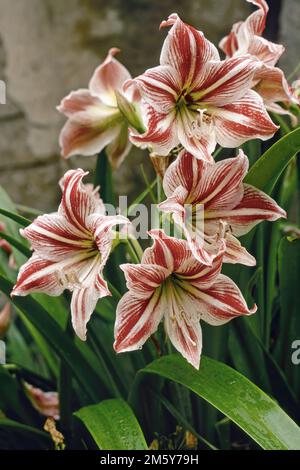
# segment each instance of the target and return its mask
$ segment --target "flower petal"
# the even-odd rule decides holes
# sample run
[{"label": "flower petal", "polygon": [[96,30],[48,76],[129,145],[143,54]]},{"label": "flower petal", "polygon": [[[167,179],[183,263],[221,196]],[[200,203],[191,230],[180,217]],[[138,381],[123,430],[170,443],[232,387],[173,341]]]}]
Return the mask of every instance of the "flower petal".
[{"label": "flower petal", "polygon": [[188,107],[182,107],[176,118],[178,137],[179,141],[185,149],[196,157],[212,163],[213,161],[212,153],[216,146],[216,138],[215,131],[211,123],[207,123],[203,120],[199,126],[199,118],[201,118],[199,111],[191,111],[186,108]]},{"label": "flower petal", "polygon": [[184,23],[176,13],[169,16],[168,20],[161,23],[161,27],[172,26],[164,42],[161,53],[160,62],[163,65],[170,65],[176,69],[181,79],[181,84],[188,86],[200,72],[203,64],[208,61],[213,60],[219,60],[219,55],[217,50],[214,45],[205,38],[202,32],[198,31],[191,26]]},{"label": "flower petal", "polygon": [[209,288],[201,290],[186,284],[186,291],[197,304],[201,319],[212,325],[221,325],[239,316],[253,314],[257,309],[256,305],[251,309],[249,309],[241,292],[235,283],[228,277],[222,274],[220,274],[215,282]]},{"label": "flower petal", "polygon": [[270,41],[264,38],[257,36],[253,36],[249,42],[248,49],[248,53],[255,57],[268,66],[274,66],[278,61],[285,49],[283,45],[277,44]]},{"label": "flower petal", "polygon": [[214,113],[214,120],[216,128],[216,135],[217,141],[221,146],[231,148],[240,146],[249,139],[259,138],[265,140],[271,138],[278,128],[272,121],[268,115],[265,109],[262,98],[255,91],[249,90],[244,97],[239,100],[221,108],[215,108]]},{"label": "flower petal", "polygon": [[71,307],[72,323],[74,330],[76,334],[82,341],[86,341],[87,324],[96,306],[98,300],[100,296],[98,291],[92,286],[85,288],[78,288],[74,289],[72,296]]},{"label": "flower petal", "polygon": [[90,190],[89,186],[82,184],[83,177],[89,174],[81,169],[76,170],[70,170],[65,174],[60,183],[63,191],[61,203],[58,210],[58,214],[65,217],[69,223],[73,225],[78,231],[86,234],[87,238],[90,238],[90,235],[87,236],[87,229],[86,225],[88,216],[91,214],[103,215],[103,203],[97,194]]},{"label": "flower petal", "polygon": [[163,180],[163,188],[167,197],[171,197],[178,187],[183,187],[191,197],[188,197],[186,202],[193,201],[194,190],[197,186],[200,176],[204,171],[206,165],[203,160],[194,158],[194,156],[183,150],[179,154],[175,161],[168,167]]},{"label": "flower petal", "polygon": [[26,238],[30,242],[32,249],[39,253],[44,259],[55,262],[64,259],[69,256],[73,256],[80,251],[87,250],[92,248],[92,241],[87,240],[86,234],[80,231],[66,220],[62,215],[54,214],[38,216],[33,223],[21,231],[22,236]]},{"label": "flower petal", "polygon": [[244,183],[244,195],[242,201],[232,211],[224,212],[222,218],[227,221],[231,227],[233,235],[240,236],[246,234],[256,225],[260,222],[264,220],[274,221],[282,217],[286,219],[286,212],[281,208],[277,204],[273,199],[263,192],[252,186]]},{"label": "flower petal", "polygon": [[153,264],[161,266],[172,272],[177,271],[185,260],[191,258],[191,251],[188,244],[185,240],[180,240],[173,237],[169,237],[163,230],[152,230],[148,232],[153,240],[153,245],[145,250],[142,260],[142,264]]},{"label": "flower petal", "polygon": [[158,112],[162,114],[167,114],[174,109],[177,99],[180,94],[181,86],[179,77],[176,69],[167,65],[159,66],[147,70],[143,74],[126,84],[126,88],[132,84],[130,83],[136,83],[138,86],[144,101]]},{"label": "flower petal", "polygon": [[95,119],[98,114],[102,115],[110,111],[107,107],[102,104],[100,100],[96,97],[91,95],[90,91],[87,89],[80,89],[76,91],[73,91],[62,100],[60,104],[57,108],[57,110],[65,115],[70,118],[73,118],[79,122],[85,123]]},{"label": "flower petal", "polygon": [[251,59],[246,56],[241,57],[231,58],[223,61],[213,62],[208,62],[205,66],[201,75],[194,85],[190,95],[195,102],[201,99],[206,106],[224,106],[242,98],[251,87],[255,73],[261,66],[259,62]]},{"label": "flower petal", "polygon": [[225,246],[222,251],[216,256],[214,258],[210,267],[198,261],[195,257],[191,257],[183,262],[176,274],[176,283],[182,285],[186,283],[202,289],[208,288],[214,283],[221,271]]},{"label": "flower petal", "polygon": [[136,145],[143,148],[151,147],[152,151],[162,156],[168,155],[173,148],[177,146],[179,142],[177,134],[177,130],[175,118],[175,113],[163,114],[158,113],[152,108],[146,104],[144,105],[146,112],[145,119],[148,129],[144,134],[140,135],[132,131],[130,135],[131,141]]},{"label": "flower petal", "polygon": [[117,308],[115,328],[115,337],[114,348],[117,353],[140,349],[148,338],[156,331],[166,309],[166,303],[160,287],[158,287],[149,299],[141,299],[131,292],[127,292],[120,301]]},{"label": "flower petal", "polygon": [[68,262],[55,263],[42,258],[36,254],[32,254],[34,255],[20,268],[17,281],[10,296],[24,296],[32,292],[42,292],[52,296],[57,296],[61,295],[65,287],[60,281],[59,275],[62,269],[68,264],[74,265],[74,261],[67,260]]},{"label": "flower petal", "polygon": [[117,109],[108,116],[100,115],[98,121],[83,122],[79,122],[73,119],[69,119],[64,126],[60,134],[59,141],[63,157],[67,158],[71,156],[80,154],[84,156],[94,155],[100,152],[117,137],[120,131],[120,123],[123,118]]},{"label": "flower petal", "polygon": [[155,289],[161,285],[170,274],[169,270],[161,266],[157,265],[147,264],[124,264],[119,267],[123,270],[125,275],[127,288],[137,297],[145,299],[150,297]]},{"label": "flower petal", "polygon": [[248,266],[256,266],[256,260],[241,244],[238,239],[228,232],[225,239],[226,241],[226,249],[223,260],[224,263],[229,263],[234,264],[239,263]]},{"label": "flower petal", "polygon": [[90,82],[89,87],[91,94],[99,97],[104,104],[111,106],[116,107],[117,103],[114,91],[117,90],[121,92],[124,82],[131,78],[130,74],[126,68],[117,60],[113,57],[120,52],[117,48],[110,49],[104,62],[96,69]]},{"label": "flower petal", "polygon": [[255,75],[255,79],[259,81],[255,88],[255,89],[260,95],[262,97],[266,104],[280,101],[285,102],[291,103],[296,101],[293,97],[289,87],[288,83],[282,70],[276,67],[265,66]]},{"label": "flower petal", "polygon": [[166,332],[175,348],[182,354],[184,358],[196,368],[199,369],[202,346],[202,334],[197,310],[195,308],[196,306],[192,298],[181,289],[171,284],[166,287],[167,308],[164,320],[164,324]]}]

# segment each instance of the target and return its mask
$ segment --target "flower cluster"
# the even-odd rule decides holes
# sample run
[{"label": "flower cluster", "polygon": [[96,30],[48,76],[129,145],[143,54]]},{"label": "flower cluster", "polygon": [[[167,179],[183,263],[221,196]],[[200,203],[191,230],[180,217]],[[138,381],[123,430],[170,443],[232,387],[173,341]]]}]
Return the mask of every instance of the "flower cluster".
[{"label": "flower cluster", "polygon": [[[118,353],[140,349],[147,339],[154,334],[162,320],[167,335],[175,348],[195,367],[199,368],[202,344],[200,320],[216,326],[242,315],[250,315],[256,311],[256,306],[248,307],[237,285],[221,272],[223,263],[240,263],[252,267],[257,262],[238,239],[263,220],[274,221],[287,215],[268,195],[243,181],[248,171],[248,158],[241,150],[231,158],[215,162],[213,155],[216,145],[234,149],[251,139],[269,140],[278,129],[267,112],[292,115],[289,106],[298,102],[298,97],[276,64],[284,48],[263,38],[268,6],[264,0],[248,0],[259,8],[244,21],[237,23],[219,45],[227,57],[221,60],[218,50],[202,33],[186,23],[175,13],[160,24],[162,28],[170,28],[162,48],[159,65],[132,79],[126,68],[115,59],[116,49],[111,49],[106,59],[95,71],[88,88],[73,92],[63,99],[58,109],[68,117],[60,137],[63,157],[76,154],[91,155],[105,150],[114,168],[118,167],[133,144],[149,150],[157,168],[162,160],[163,189],[166,197],[157,208],[183,232],[183,239],[173,238],[160,229],[149,230],[153,245],[146,249],[138,263],[121,264],[129,291],[120,299],[116,314],[114,348]],[[112,227],[117,224],[128,224],[129,220],[120,215],[108,216],[96,189],[81,182],[86,172],[79,169],[67,172],[61,182],[62,200],[57,213],[41,216],[21,232],[34,249],[32,257],[21,269],[12,295],[25,295],[32,292],[44,292],[50,295],[59,295],[66,289],[72,291],[71,311],[74,329],[81,340],[86,338],[86,326],[99,298],[111,294],[103,275],[103,270],[112,247]],[[197,226],[197,216],[201,213],[202,226]],[[174,160],[169,167],[167,156]]]}]

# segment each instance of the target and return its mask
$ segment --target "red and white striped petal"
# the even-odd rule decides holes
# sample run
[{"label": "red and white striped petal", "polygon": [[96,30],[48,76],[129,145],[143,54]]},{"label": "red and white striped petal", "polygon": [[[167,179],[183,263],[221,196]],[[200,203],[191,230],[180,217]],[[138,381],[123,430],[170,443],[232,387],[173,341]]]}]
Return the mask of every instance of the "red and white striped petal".
[{"label": "red and white striped petal", "polygon": [[165,297],[162,293],[162,288],[158,287],[149,299],[142,299],[138,297],[132,292],[128,292],[123,296],[118,305],[116,315],[114,348],[117,353],[140,349],[148,338],[157,330],[159,324],[162,319],[167,307]]},{"label": "red and white striped petal", "polygon": [[248,266],[256,266],[256,260],[241,244],[238,239],[231,234],[232,233],[227,233],[225,238],[226,242],[226,249],[223,260],[224,263],[229,263],[234,264],[239,263]]},{"label": "red and white striped petal", "polygon": [[171,197],[178,187],[182,187],[187,190],[188,194],[186,201],[188,203],[192,202],[195,188],[197,187],[200,176],[204,171],[206,164],[203,160],[197,159],[187,152],[183,150],[179,154],[176,160],[168,167],[163,180],[163,188],[167,197]]},{"label": "red and white striped petal", "polygon": [[284,74],[282,70],[276,67],[265,66],[255,75],[255,79],[259,81],[255,88],[265,102],[265,104],[277,102],[286,102],[291,103],[296,101],[292,95],[290,88]]},{"label": "red and white striped petal", "polygon": [[281,115],[288,115],[291,121],[292,127],[296,127],[298,123],[298,119],[297,116],[287,109],[282,107],[280,104],[271,102],[265,102],[266,108],[269,112],[275,113]]},{"label": "red and white striped petal", "polygon": [[267,66],[274,66],[278,61],[285,49],[283,45],[277,44],[270,41],[264,38],[257,36],[253,36],[249,42],[248,48],[247,52],[258,59],[262,62]]},{"label": "red and white striped petal", "polygon": [[65,174],[60,183],[63,191],[62,200],[58,211],[59,215],[64,216],[70,224],[72,224],[77,231],[85,233],[87,238],[90,238],[90,233],[88,236],[87,223],[87,219],[90,214],[103,215],[103,204],[97,195],[97,194],[90,190],[89,186],[82,184],[83,177],[89,174],[81,169],[76,170],[70,170]]},{"label": "red and white striped petal", "polygon": [[251,90],[246,93],[244,97],[237,101],[220,108],[210,109],[213,114],[216,131],[216,137],[217,141],[221,146],[231,148],[240,146],[245,142],[251,139],[258,138],[266,140],[272,137],[279,128],[272,121],[266,111],[262,99],[255,91]]},{"label": "red and white striped petal", "polygon": [[185,240],[181,240],[173,237],[169,237],[163,230],[152,230],[148,232],[153,240],[153,245],[145,250],[142,260],[142,264],[154,264],[162,266],[171,272],[177,272],[185,261],[191,259],[192,254],[188,242]]},{"label": "red and white striped petal", "polygon": [[179,143],[177,132],[177,124],[175,120],[175,111],[168,114],[161,114],[157,112],[152,108],[146,104],[144,104],[146,112],[145,120],[147,124],[147,131],[141,135],[132,131],[130,135],[130,140],[136,145],[143,148],[150,147],[152,151],[162,156],[168,155],[172,149],[178,145]]},{"label": "red and white striped petal", "polygon": [[219,60],[219,54],[215,46],[204,37],[203,33],[184,23],[176,13],[169,16],[168,20],[162,22],[160,27],[165,27],[172,26],[164,43],[161,52],[160,63],[163,65],[170,65],[176,69],[181,79],[181,85],[189,86],[201,71],[203,64],[211,60]]},{"label": "red and white striped petal", "polygon": [[120,52],[117,48],[110,49],[104,62],[96,69],[90,82],[89,87],[91,94],[100,98],[103,103],[109,106],[116,107],[117,105],[116,97],[114,92],[115,90],[122,91],[122,89],[124,82],[131,78],[130,74],[126,68],[117,60],[113,57]]},{"label": "red and white striped petal", "polygon": [[230,225],[233,235],[240,236],[247,233],[256,225],[263,220],[274,221],[280,218],[286,218],[286,212],[281,208],[278,205],[273,199],[263,192],[252,186],[244,183],[244,195],[242,201],[231,211],[220,213],[218,213],[217,217],[221,217]]},{"label": "red and white striped petal", "polygon": [[206,265],[211,265],[214,259],[222,249],[223,243],[221,239],[215,241],[211,245],[207,243],[204,232],[205,228],[205,223],[204,219],[205,215],[203,204],[185,205],[185,200],[187,192],[184,188],[178,187],[173,196],[171,196],[165,201],[159,204],[158,208],[164,212],[171,213],[174,221],[177,227],[181,231],[180,235],[185,237],[188,243],[192,255],[200,262]]},{"label": "red and white striped petal", "polygon": [[167,334],[173,345],[182,355],[185,359],[197,369],[199,369],[202,346],[202,333],[200,325],[199,318],[195,303],[191,297],[187,295],[182,289],[171,285],[166,287],[167,309],[164,318],[164,326]]},{"label": "red and white striped petal", "polygon": [[[219,47],[225,54],[227,58],[233,57],[236,55],[238,56],[239,43],[238,38],[238,32],[244,22],[240,21],[233,24],[231,31],[227,36],[223,37],[219,43]],[[247,43],[245,49],[246,51],[247,49]]]},{"label": "red and white striped petal", "polygon": [[120,131],[120,124],[123,119],[118,110],[114,109],[109,115],[99,115],[95,121],[91,122],[80,122],[74,119],[69,119],[66,123],[61,131],[59,138],[59,142],[61,149],[62,155],[65,159],[71,156],[80,154],[84,156],[94,155],[98,153],[115,139],[116,139]]},{"label": "red and white striped petal", "polygon": [[201,115],[199,111],[191,111],[186,107],[182,107],[180,111],[176,116],[178,137],[179,141],[184,148],[198,159],[202,159],[208,162],[213,163],[212,153],[216,146],[216,139],[215,130],[211,123],[207,123],[202,120],[199,125],[199,119],[202,119]]},{"label": "red and white striped petal", "polygon": [[201,290],[195,288],[189,284],[185,285],[187,295],[190,295],[193,300],[198,306],[197,310],[200,314],[200,319],[212,325],[221,325],[239,316],[248,315],[255,313],[257,309],[256,305],[251,309],[249,309],[241,292],[235,283],[228,277],[222,274],[220,274],[215,282],[209,288]]},{"label": "red and white striped petal", "polygon": [[[59,296],[71,284],[69,283],[77,282],[77,273],[86,265],[87,261],[91,257],[82,252],[77,255],[58,262],[53,262],[40,257],[39,255],[34,253],[32,257],[20,268],[16,284],[12,292],[11,296],[24,296],[34,292],[42,292],[52,296]],[[76,282],[74,278],[76,272]]]},{"label": "red and white striped petal", "polygon": [[252,34],[258,35],[260,36],[263,32],[265,28],[266,23],[266,19],[268,12],[269,8],[267,3],[266,0],[247,0],[248,2],[253,4],[254,5],[259,7],[259,9],[252,13],[246,20],[247,25]]},{"label": "red and white striped petal", "polygon": [[132,292],[138,297],[142,299],[147,299],[153,294],[154,290],[162,284],[170,274],[170,271],[162,266],[149,264],[124,264],[119,267],[123,270],[125,275],[127,288]]},{"label": "red and white striped petal", "polygon": [[53,262],[61,260],[67,257],[72,256],[80,251],[92,249],[93,245],[93,241],[87,239],[86,234],[75,227],[66,220],[62,215],[54,214],[40,216],[30,225],[21,231],[22,236],[26,238],[30,243],[32,248],[41,256],[45,259]]},{"label": "red and white striped petal", "polygon": [[[212,165],[200,160],[196,160],[192,155],[186,152],[181,152],[175,161],[167,170],[163,183],[164,190],[167,195],[172,198],[176,197],[176,202],[189,204],[200,203],[205,206],[205,211],[215,208],[231,208],[236,206],[241,200],[243,196],[243,188],[242,181],[248,170],[248,159],[241,149],[237,157],[218,162]],[[178,195],[179,187],[183,187],[187,192],[183,200],[178,200],[178,196],[183,195],[183,189]],[[161,208],[165,207],[163,202],[158,206]]]},{"label": "red and white striped petal", "polygon": [[137,84],[138,86],[144,101],[146,102],[159,113],[163,114],[167,114],[174,109],[175,105],[180,93],[182,86],[180,82],[180,78],[176,69],[167,65],[159,66],[147,70],[143,74],[126,84],[126,89],[130,86],[132,82]]},{"label": "red and white striped petal", "polygon": [[239,99],[244,96],[246,92],[250,89],[253,81],[254,74],[261,66],[259,62],[251,59],[246,56],[231,58],[223,61],[213,62],[208,62],[204,67],[203,72],[194,85],[190,95],[194,101],[202,101],[204,105],[213,106],[223,106]]},{"label": "red and white striped petal", "polygon": [[247,0],[260,8],[255,11],[243,22],[239,22],[234,24],[229,35],[222,39],[219,45],[220,47],[225,53],[227,57],[238,56],[246,54],[250,54],[264,63],[271,66],[275,65],[284,51],[284,47],[282,45],[276,44],[262,37],[261,36],[265,28],[266,18],[268,11],[268,6],[265,0]]},{"label": "red and white striped petal", "polygon": [[184,261],[176,273],[176,281],[181,287],[183,283],[188,283],[198,288],[203,289],[210,287],[214,283],[221,271],[225,247],[223,245],[223,250],[219,252],[217,256],[215,256],[212,262],[211,266],[198,261],[194,256],[192,256]]},{"label": "red and white striped petal", "polygon": [[158,209],[162,210],[163,212],[176,214],[184,220],[185,216],[185,210],[184,205],[185,205],[188,194],[188,190],[182,186],[178,186],[174,191],[174,193],[168,197],[165,201],[162,202],[157,205]]},{"label": "red and white striped petal", "polygon": [[213,165],[207,165],[204,171],[200,177],[198,185],[194,193],[195,199],[203,204],[205,208],[205,212],[212,210],[216,210],[229,209],[235,207],[242,199],[244,190],[242,182],[248,170],[249,165],[247,156],[240,149],[237,157],[224,160]]},{"label": "red and white striped petal", "polygon": [[102,116],[112,111],[105,105],[96,97],[91,95],[90,91],[87,89],[80,89],[76,91],[73,91],[62,100],[59,106],[57,106],[57,110],[62,113],[68,117],[73,119],[78,122],[88,124],[98,120]]},{"label": "red and white striped petal", "polygon": [[93,285],[85,288],[75,288],[72,294],[71,309],[72,323],[74,330],[77,335],[82,341],[86,341],[87,324],[90,319],[93,312],[96,306],[97,302],[100,297],[99,293]]}]

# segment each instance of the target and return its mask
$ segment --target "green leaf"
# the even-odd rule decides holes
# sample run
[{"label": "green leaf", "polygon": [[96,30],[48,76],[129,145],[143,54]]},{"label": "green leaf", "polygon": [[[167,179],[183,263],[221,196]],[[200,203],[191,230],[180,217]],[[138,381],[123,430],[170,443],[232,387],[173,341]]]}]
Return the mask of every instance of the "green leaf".
[{"label": "green leaf", "polygon": [[[25,241],[24,240],[19,233],[20,227],[19,223],[22,218],[16,214],[16,208],[14,204],[4,189],[0,185],[0,214],[5,215],[5,232],[21,243]],[[14,256],[17,266],[21,266],[26,260],[26,257],[13,247]],[[29,220],[26,225],[31,222]],[[16,220],[17,217],[18,223]],[[23,224],[20,225],[24,226]]]},{"label": "green leaf", "polygon": [[10,419],[4,418],[0,418],[0,428],[8,432],[29,438],[35,441],[39,441],[39,448],[42,446],[48,448],[53,448],[53,444],[49,435],[42,431],[33,427],[26,425]]},{"label": "green leaf", "polygon": [[0,214],[4,215],[7,218],[14,221],[18,224],[24,227],[26,227],[31,224],[31,221],[20,215],[14,212],[9,211],[2,208],[0,208]]},{"label": "green leaf", "polygon": [[111,165],[107,156],[105,149],[97,156],[97,163],[95,172],[94,183],[95,187],[100,186],[100,194],[102,199],[104,203],[111,204],[115,205],[115,197],[113,187],[113,183],[112,170]]},{"label": "green leaf", "polygon": [[[77,380],[90,398],[95,402],[99,397],[99,390],[105,389],[104,385],[99,379],[99,375],[82,354],[67,335],[66,336],[58,324],[38,302],[28,295],[27,297],[14,297],[12,301],[19,310],[21,310],[26,317],[46,340],[56,354],[68,364]],[[11,282],[0,275],[0,290],[9,297],[13,287]]]},{"label": "green leaf", "polygon": [[268,149],[256,162],[251,168],[244,181],[244,182],[252,185],[270,194],[283,170],[285,169],[289,162],[300,149],[300,128],[298,128],[283,137]]},{"label": "green leaf", "polygon": [[186,419],[177,409],[171,402],[161,395],[156,394],[157,400],[160,400],[163,405],[169,412],[177,421],[177,422],[187,430],[188,430],[203,444],[205,448],[212,450],[218,450],[215,446],[201,436]]},{"label": "green leaf", "polygon": [[140,385],[147,374],[155,374],[183,385],[214,406],[242,429],[264,449],[269,450],[300,449],[300,429],[290,417],[268,396],[245,377],[228,366],[212,359],[203,356],[199,372],[191,366],[180,355],[169,355],[155,361],[138,373],[135,382],[130,399],[130,403],[135,403],[138,409],[142,392]]},{"label": "green leaf", "polygon": [[299,367],[292,363],[292,352],[293,354],[292,344],[295,340],[299,340],[300,324],[300,318],[299,314],[300,310],[299,284],[300,272],[300,239],[296,239],[292,241],[285,237],[280,242],[278,255],[279,261],[279,281],[280,303],[280,322],[279,326],[280,334],[280,362],[282,367],[285,371],[298,396],[300,392],[300,386]]},{"label": "green leaf", "polygon": [[103,401],[96,405],[92,405],[81,409],[74,414],[86,427],[99,448],[103,450],[147,450],[148,448],[144,436],[137,420],[133,412],[127,403],[121,399],[113,399]]}]

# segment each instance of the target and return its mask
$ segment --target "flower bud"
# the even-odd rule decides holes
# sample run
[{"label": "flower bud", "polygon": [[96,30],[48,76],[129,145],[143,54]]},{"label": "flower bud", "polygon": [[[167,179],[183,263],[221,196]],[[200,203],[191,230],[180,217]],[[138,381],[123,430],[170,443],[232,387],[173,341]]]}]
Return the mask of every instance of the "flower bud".
[{"label": "flower bud", "polygon": [[168,156],[161,156],[153,152],[153,153],[150,154],[150,158],[157,175],[158,175],[162,180],[168,167],[170,163],[170,157]]},{"label": "flower bud", "polygon": [[9,329],[11,317],[11,307],[10,303],[6,303],[0,313],[0,339],[4,337]]},{"label": "flower bud", "polygon": [[135,104],[130,103],[124,95],[116,90],[115,91],[115,95],[117,100],[117,104],[120,111],[127,120],[130,126],[132,127],[140,133],[144,133],[145,131],[142,121],[134,105]]}]

